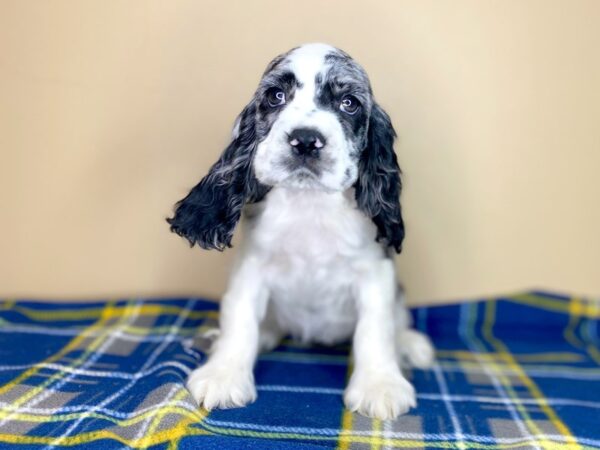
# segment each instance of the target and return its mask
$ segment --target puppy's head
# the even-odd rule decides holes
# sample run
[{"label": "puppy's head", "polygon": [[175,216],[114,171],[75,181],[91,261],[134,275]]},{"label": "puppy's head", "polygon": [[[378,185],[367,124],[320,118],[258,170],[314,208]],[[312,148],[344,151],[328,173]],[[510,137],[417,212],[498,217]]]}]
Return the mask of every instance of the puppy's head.
[{"label": "puppy's head", "polygon": [[253,98],[238,117],[234,126],[232,141],[204,179],[178,204],[174,217],[168,220],[173,231],[206,249],[215,248],[221,250],[230,245],[232,234],[245,203],[260,201],[271,187],[278,186],[291,189],[320,190],[328,192],[344,191],[354,186],[357,206],[378,225],[377,239],[400,252],[404,231],[399,201],[400,172],[392,146],[395,134],[388,116],[375,102],[366,72],[350,56],[338,49],[324,44],[309,44],[292,50],[275,58],[268,66]]}]

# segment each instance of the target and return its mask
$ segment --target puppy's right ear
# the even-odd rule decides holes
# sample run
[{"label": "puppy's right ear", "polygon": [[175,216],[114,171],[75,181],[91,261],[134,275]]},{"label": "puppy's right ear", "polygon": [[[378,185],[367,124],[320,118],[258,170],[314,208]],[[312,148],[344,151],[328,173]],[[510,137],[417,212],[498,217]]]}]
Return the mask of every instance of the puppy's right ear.
[{"label": "puppy's right ear", "polygon": [[257,180],[253,173],[252,164],[257,144],[256,139],[256,108],[254,99],[244,109],[236,121],[231,142],[219,159],[211,168],[206,176],[190,191],[188,195],[177,203],[174,217],[167,219],[171,230],[189,241],[192,246],[196,244],[205,249],[216,249],[221,251],[230,246],[235,227],[240,218],[242,209],[246,202],[259,201],[266,193],[268,189]]}]

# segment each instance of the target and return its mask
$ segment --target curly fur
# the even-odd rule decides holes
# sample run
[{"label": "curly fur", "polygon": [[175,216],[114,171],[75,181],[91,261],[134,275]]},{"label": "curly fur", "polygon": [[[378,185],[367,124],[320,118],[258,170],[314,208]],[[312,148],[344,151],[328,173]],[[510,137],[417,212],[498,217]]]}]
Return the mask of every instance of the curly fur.
[{"label": "curly fur", "polygon": [[174,217],[167,220],[174,232],[188,240],[192,247],[195,243],[206,250],[215,249],[221,251],[230,246],[234,230],[240,218],[242,209],[247,201],[258,201],[264,196],[268,188],[260,184],[253,173],[252,162],[256,148],[255,127],[256,106],[252,101],[240,115],[237,134],[218,160],[211,168],[206,176],[192,189],[188,195],[177,203]]},{"label": "curly fur", "polygon": [[377,241],[382,240],[389,246],[400,252],[405,233],[399,198],[402,186],[400,177],[401,173],[393,147],[393,143],[396,135],[388,115],[378,105],[374,103],[370,118],[367,145],[360,158],[358,179],[355,185],[355,193],[358,206],[377,225]]}]

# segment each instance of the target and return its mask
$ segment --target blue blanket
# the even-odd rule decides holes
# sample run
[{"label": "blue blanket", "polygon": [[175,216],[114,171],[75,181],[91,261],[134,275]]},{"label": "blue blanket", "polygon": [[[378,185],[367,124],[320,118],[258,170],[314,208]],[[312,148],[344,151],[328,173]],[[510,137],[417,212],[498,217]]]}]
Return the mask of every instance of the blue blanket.
[{"label": "blue blanket", "polygon": [[318,449],[325,448],[356,449],[424,448],[467,449],[569,449],[600,448],[600,358],[598,332],[600,303],[536,292],[456,305],[414,309],[415,326],[431,336],[437,348],[437,363],[432,370],[409,373],[418,393],[418,407],[395,421],[379,421],[352,414],[343,409],[342,394],[348,375],[349,345],[332,348],[302,346],[288,340],[272,352],[260,356],[255,371],[259,400],[245,408],[209,412],[197,408],[183,384],[188,373],[205,359],[206,340],[200,336],[217,324],[217,305],[201,299],[125,300],[96,303],[67,304],[9,300],[0,303],[0,447],[23,448],[87,448]]}]

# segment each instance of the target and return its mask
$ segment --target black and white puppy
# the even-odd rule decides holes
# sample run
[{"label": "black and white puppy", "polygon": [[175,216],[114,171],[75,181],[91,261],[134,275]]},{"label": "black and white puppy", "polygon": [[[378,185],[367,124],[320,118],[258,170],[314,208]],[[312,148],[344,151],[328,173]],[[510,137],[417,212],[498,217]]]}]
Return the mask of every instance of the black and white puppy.
[{"label": "black and white puppy", "polygon": [[177,205],[174,217],[168,220],[173,231],[205,249],[224,249],[231,246],[232,233],[243,212],[244,237],[220,310],[220,335],[207,362],[191,374],[186,385],[199,403],[208,409],[242,406],[257,398],[252,369],[258,352],[274,348],[286,333],[303,341],[331,344],[353,338],[354,370],[343,398],[348,409],[379,419],[391,419],[416,405],[414,389],[399,370],[402,361],[422,369],[433,363],[434,350],[428,338],[412,329],[396,276],[392,253],[400,251],[404,233],[399,197],[401,188],[400,171],[393,148],[395,133],[388,116],[374,100],[367,74],[348,54],[325,44],[308,44],[276,57],[267,67],[255,95],[236,120],[231,143],[203,179]]}]

